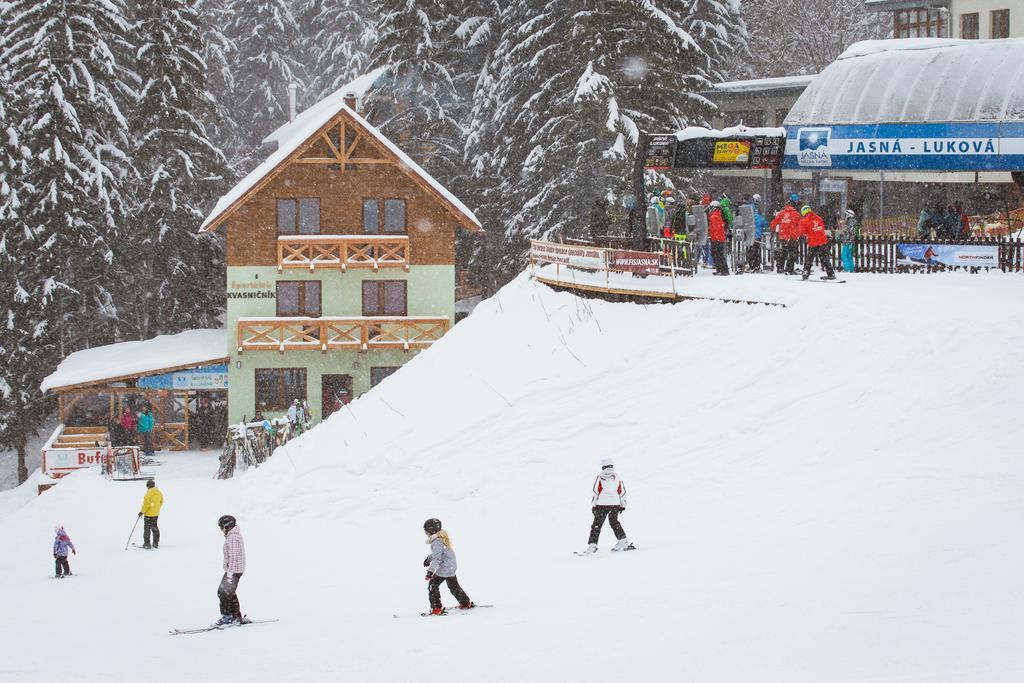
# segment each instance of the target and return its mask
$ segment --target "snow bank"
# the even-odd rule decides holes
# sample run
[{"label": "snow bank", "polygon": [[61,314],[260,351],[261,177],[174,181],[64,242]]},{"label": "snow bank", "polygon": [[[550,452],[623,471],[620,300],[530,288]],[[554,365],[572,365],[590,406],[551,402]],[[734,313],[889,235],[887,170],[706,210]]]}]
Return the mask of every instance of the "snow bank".
[{"label": "snow bank", "polygon": [[72,353],[61,362],[55,371],[44,379],[40,387],[41,391],[114,378],[156,373],[166,369],[222,362],[228,357],[226,330],[198,329],[171,335],[162,335],[149,340],[124,342],[84,350]]},{"label": "snow bank", "polygon": [[887,122],[953,122],[1024,121],[1024,38],[993,40],[955,40],[931,38],[863,41],[850,46],[839,58],[820,73],[801,95],[786,117],[785,124],[869,124]]},{"label": "snow bank", "polygon": [[[785,308],[700,301],[646,306],[577,299],[521,277],[482,304],[440,341],[343,411],[278,452],[268,464],[232,482],[211,481],[215,454],[202,471],[169,453],[155,473],[166,498],[159,552],[122,551],[145,485],[104,481],[92,472],[78,472],[39,498],[8,512],[0,501],[0,601],[18,623],[6,632],[4,670],[20,681],[52,681],[55,647],[81,681],[200,678],[213,680],[498,681],[587,681],[605,666],[624,670],[629,681],[677,681],[1014,681],[1024,667],[1024,594],[1018,588],[1024,550],[1015,540],[1024,521],[1020,497],[1022,424],[1005,418],[1020,401],[1024,279],[1017,275],[948,273],[928,276],[853,275],[842,285],[778,281],[798,293]],[[221,539],[213,523],[224,512],[237,515],[247,543],[248,570],[238,591],[244,610],[280,623],[198,636],[167,637],[168,627],[209,623],[215,618]],[[423,519],[441,517],[458,552],[460,580],[472,598],[496,608],[438,620],[391,618],[425,609]],[[622,523],[640,551],[614,555],[605,529],[600,555],[572,557],[586,542],[592,477],[605,456],[613,456],[632,496]],[[52,527],[63,523],[78,546],[72,581],[48,581]]]}]

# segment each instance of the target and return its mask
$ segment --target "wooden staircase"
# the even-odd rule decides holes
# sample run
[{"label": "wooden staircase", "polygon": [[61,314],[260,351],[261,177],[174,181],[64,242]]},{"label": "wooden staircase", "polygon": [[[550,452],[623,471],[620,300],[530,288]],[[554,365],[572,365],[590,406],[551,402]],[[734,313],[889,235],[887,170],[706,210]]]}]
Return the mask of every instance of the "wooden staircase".
[{"label": "wooden staircase", "polygon": [[102,443],[108,443],[110,440],[107,429],[103,427],[65,427],[61,434],[52,445],[52,448],[63,449],[95,448],[97,442]]}]

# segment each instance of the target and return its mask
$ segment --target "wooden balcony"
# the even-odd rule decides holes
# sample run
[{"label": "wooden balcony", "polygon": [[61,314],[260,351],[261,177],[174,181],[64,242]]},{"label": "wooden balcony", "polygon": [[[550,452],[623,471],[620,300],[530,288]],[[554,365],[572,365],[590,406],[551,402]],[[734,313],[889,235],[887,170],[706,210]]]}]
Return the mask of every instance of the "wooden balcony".
[{"label": "wooden balcony", "polygon": [[246,351],[277,351],[281,353],[293,350],[352,350],[363,352],[373,349],[401,349],[405,350],[426,348],[441,338],[448,328],[450,320],[446,317],[386,317],[331,317],[315,318],[301,317],[263,318],[245,317],[239,319],[237,330],[237,348],[239,353]]},{"label": "wooden balcony", "polygon": [[336,268],[344,272],[351,268],[370,268],[375,272],[382,268],[403,267],[407,272],[410,268],[409,253],[409,238],[404,235],[377,236],[371,235],[290,235],[278,237],[278,270],[303,268],[312,271],[318,268]]}]

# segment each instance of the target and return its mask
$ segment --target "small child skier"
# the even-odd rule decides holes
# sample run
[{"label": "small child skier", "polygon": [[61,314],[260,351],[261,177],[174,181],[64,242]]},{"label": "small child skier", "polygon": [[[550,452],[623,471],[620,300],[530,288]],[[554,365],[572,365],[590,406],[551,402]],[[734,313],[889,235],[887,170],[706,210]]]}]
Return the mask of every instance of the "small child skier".
[{"label": "small child skier", "polygon": [[53,554],[55,561],[55,574],[56,578],[62,578],[72,575],[67,557],[69,548],[73,554],[77,554],[75,547],[69,536],[62,526],[59,525],[55,527],[55,538],[53,546]]},{"label": "small child skier", "polygon": [[597,553],[599,537],[606,517],[618,541],[613,551],[635,550],[635,546],[629,541],[618,519],[618,515],[625,511],[626,503],[626,490],[623,482],[614,471],[613,460],[606,458],[601,463],[602,468],[593,486],[592,507],[593,520],[587,548],[583,554]]},{"label": "small child skier", "polygon": [[427,569],[428,593],[431,610],[429,615],[438,616],[444,614],[440,596],[440,584],[445,581],[451,593],[458,601],[460,609],[473,609],[475,605],[461,587],[456,576],[457,566],[456,557],[448,534],[442,527],[440,520],[432,517],[424,523],[423,527],[427,537],[426,543],[431,546],[431,554],[425,559],[423,564]]}]

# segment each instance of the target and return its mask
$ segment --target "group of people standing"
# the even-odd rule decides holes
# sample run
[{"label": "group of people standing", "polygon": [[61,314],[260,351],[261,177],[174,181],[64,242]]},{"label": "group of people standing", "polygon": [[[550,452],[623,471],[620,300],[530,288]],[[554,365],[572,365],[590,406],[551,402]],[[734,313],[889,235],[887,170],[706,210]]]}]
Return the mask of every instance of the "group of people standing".
[{"label": "group of people standing", "polygon": [[[769,226],[779,245],[776,263],[778,273],[795,274],[795,266],[798,259],[800,239],[806,239],[808,249],[801,277],[808,279],[814,262],[819,263],[826,273],[824,280],[836,279],[829,248],[829,233],[822,218],[806,203],[798,211],[796,207],[800,202],[799,194],[791,194],[785,207],[774,216]],[[841,244],[841,257],[843,270],[852,273],[855,269],[853,250],[860,232],[860,223],[853,208],[846,208],[835,232]]]},{"label": "group of people standing", "polygon": [[[670,190],[650,194],[646,218],[649,235],[653,232],[663,239],[671,239],[687,243],[693,251],[694,261],[714,269],[714,275],[729,275],[728,245],[734,238],[741,241],[735,264],[737,272],[760,272],[762,268],[762,251],[769,241],[774,249],[778,273],[794,274],[800,251],[800,241],[807,241],[807,256],[804,260],[803,277],[807,279],[814,264],[819,263],[826,273],[825,279],[835,279],[829,246],[832,237],[841,242],[842,266],[845,272],[855,271],[854,250],[860,234],[860,220],[852,208],[846,209],[834,230],[827,229],[823,218],[808,204],[801,202],[798,194],[791,194],[788,203],[769,222],[764,218],[761,195],[756,194],[744,199],[734,208],[731,198],[723,191],[717,199],[709,193],[688,198],[682,205],[678,204]],[[745,214],[742,239],[736,231],[737,215]],[[703,227],[705,220],[687,220],[687,215],[701,215],[706,219],[706,234]]]},{"label": "group of people standing", "polygon": [[932,209],[922,208],[919,217],[917,227],[917,237],[922,240],[937,239],[968,239],[972,234],[970,221],[961,201],[956,201],[955,203],[944,207],[941,203],[937,203]]},{"label": "group of people standing", "polygon": [[126,404],[119,419],[111,423],[109,427],[111,442],[113,447],[140,445],[144,455],[151,456],[154,452],[154,433],[156,421],[152,406],[148,401],[138,411]]}]

